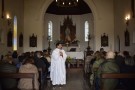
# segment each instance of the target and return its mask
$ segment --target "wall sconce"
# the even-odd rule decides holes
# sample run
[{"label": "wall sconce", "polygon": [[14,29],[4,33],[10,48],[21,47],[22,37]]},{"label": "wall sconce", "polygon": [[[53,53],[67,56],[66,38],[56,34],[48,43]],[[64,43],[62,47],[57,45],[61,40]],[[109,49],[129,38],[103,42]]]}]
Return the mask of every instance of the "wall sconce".
[{"label": "wall sconce", "polygon": [[131,15],[127,15],[125,18],[127,26],[129,24],[130,16]]},{"label": "wall sconce", "polygon": [[8,27],[11,23],[11,18],[9,14],[8,15],[7,13],[6,18],[8,21]]}]

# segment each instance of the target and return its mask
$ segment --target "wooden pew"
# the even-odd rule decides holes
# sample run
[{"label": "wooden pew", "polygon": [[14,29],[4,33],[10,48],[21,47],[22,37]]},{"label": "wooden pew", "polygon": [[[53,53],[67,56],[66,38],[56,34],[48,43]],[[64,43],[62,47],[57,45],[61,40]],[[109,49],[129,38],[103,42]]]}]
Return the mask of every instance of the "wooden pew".
[{"label": "wooden pew", "polygon": [[113,78],[117,79],[130,78],[135,78],[135,73],[130,74],[132,73],[114,73],[116,74],[112,73],[104,73],[106,74],[102,74],[101,77],[103,79],[115,79]]},{"label": "wooden pew", "polygon": [[34,78],[35,74],[33,73],[0,73],[0,78],[31,78],[32,80],[33,90],[34,90]]},{"label": "wooden pew", "polygon": [[[131,79],[135,78],[135,73],[105,73],[101,75],[101,78],[104,79]],[[103,88],[100,90],[105,90]],[[101,86],[102,86],[102,85],[101,84]]]}]

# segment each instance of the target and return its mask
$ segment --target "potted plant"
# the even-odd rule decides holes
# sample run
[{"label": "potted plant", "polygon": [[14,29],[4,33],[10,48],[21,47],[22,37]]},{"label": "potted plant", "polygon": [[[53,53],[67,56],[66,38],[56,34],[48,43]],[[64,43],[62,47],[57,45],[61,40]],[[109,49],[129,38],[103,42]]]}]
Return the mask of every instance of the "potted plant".
[{"label": "potted plant", "polygon": [[69,69],[70,67],[70,66],[72,58],[69,56],[68,56],[66,60],[67,66]]}]

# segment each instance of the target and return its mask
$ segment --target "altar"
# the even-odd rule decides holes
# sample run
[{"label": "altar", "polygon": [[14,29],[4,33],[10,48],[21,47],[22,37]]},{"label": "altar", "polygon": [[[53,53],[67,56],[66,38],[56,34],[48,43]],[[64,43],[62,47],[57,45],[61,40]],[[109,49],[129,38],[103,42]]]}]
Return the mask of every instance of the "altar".
[{"label": "altar", "polygon": [[66,52],[67,56],[73,59],[71,60],[70,64],[74,67],[79,67],[79,66],[84,64],[83,61],[84,63],[83,59],[84,61],[84,54],[81,50],[81,52]]},{"label": "altar", "polygon": [[67,56],[69,56],[71,58],[84,60],[84,54],[81,50],[80,52],[66,52]]}]

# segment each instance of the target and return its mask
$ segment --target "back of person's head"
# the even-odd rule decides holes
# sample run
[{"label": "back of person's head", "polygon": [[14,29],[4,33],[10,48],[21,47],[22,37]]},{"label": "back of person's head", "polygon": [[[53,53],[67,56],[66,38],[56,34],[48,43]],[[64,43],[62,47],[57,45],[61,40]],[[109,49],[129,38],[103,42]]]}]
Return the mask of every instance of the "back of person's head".
[{"label": "back of person's head", "polygon": [[99,51],[98,51],[97,50],[94,54],[95,58],[99,52],[100,53]]},{"label": "back of person's head", "polygon": [[26,52],[24,53],[25,57],[30,57],[30,52]]},{"label": "back of person's head", "polygon": [[104,59],[104,54],[102,53],[97,53],[96,60]]},{"label": "back of person's head", "polygon": [[38,51],[36,54],[38,58],[41,58],[42,54],[42,52]]},{"label": "back of person's head", "polygon": [[104,48],[100,48],[100,52],[103,52],[104,50]]},{"label": "back of person's head", "polygon": [[48,51],[45,49],[42,51],[45,53]]},{"label": "back of person's head", "polygon": [[13,51],[12,57],[15,58],[19,57],[18,56],[18,55],[17,51]]},{"label": "back of person's head", "polygon": [[25,59],[23,64],[28,64],[26,63],[34,64],[34,59],[31,57],[29,57]]},{"label": "back of person's head", "polygon": [[106,55],[106,59],[114,59],[115,57],[115,53],[112,51],[108,51]]},{"label": "back of person's head", "polygon": [[123,51],[124,58],[125,57],[129,57],[130,55],[128,51]]},{"label": "back of person's head", "polygon": [[86,54],[86,56],[91,56],[91,52],[89,51],[87,51]]},{"label": "back of person's head", "polygon": [[104,52],[100,52],[102,53],[105,58],[107,53],[106,51],[102,51]]}]

